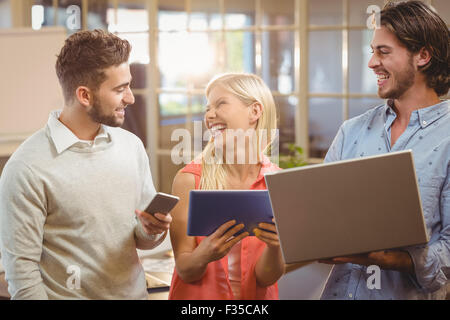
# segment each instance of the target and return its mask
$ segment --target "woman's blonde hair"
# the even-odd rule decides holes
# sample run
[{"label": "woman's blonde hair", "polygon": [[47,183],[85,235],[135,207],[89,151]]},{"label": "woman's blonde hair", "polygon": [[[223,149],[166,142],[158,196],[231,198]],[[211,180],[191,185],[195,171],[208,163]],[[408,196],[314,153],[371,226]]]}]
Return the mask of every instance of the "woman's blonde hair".
[{"label": "woman's blonde hair", "polygon": [[[271,150],[271,146],[277,135],[273,133],[277,127],[277,119],[276,108],[274,100],[270,90],[261,78],[253,74],[239,73],[228,73],[217,76],[210,81],[206,89],[206,96],[208,96],[213,88],[220,86],[241,100],[245,105],[249,106],[254,103],[259,103],[262,107],[262,113],[258,121],[255,129],[256,135],[256,151],[258,163],[262,161],[261,154],[270,154]],[[215,160],[215,149],[214,140],[212,136],[202,153],[202,174],[200,182],[200,189],[208,190],[219,189],[226,189],[226,176],[223,162]],[[265,140],[267,144],[261,143],[261,139],[265,138],[261,135],[267,135]]]}]

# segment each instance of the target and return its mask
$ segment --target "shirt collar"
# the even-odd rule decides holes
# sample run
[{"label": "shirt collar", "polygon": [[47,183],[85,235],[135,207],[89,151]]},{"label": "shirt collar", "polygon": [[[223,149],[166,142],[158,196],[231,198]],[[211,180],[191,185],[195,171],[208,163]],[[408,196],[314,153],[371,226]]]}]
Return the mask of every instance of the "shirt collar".
[{"label": "shirt collar", "polygon": [[[414,111],[418,114],[419,123],[423,129],[443,116],[450,112],[450,100],[444,100],[439,103],[428,107],[419,109]],[[389,117],[389,115],[396,115],[395,110],[394,112],[393,106],[394,100],[388,99],[384,107],[386,117]]]},{"label": "shirt collar", "polygon": [[450,101],[448,100],[443,100],[443,101],[435,105],[424,108],[418,110],[420,125],[424,128],[442,117],[450,112]]},{"label": "shirt collar", "polygon": [[[50,136],[53,141],[55,146],[58,153],[59,154],[77,143],[86,145],[86,142],[81,140],[67,127],[63,123],[59,121],[59,117],[61,113],[61,110],[55,110],[50,113],[47,125],[50,131]],[[109,139],[110,135],[107,127],[102,124],[98,133],[94,140],[94,144],[99,139]]]},{"label": "shirt collar", "polygon": [[394,102],[394,100],[388,99],[390,100],[386,100],[386,102],[384,106],[384,110],[386,115],[387,116],[391,114],[395,114],[395,112],[393,108]]}]

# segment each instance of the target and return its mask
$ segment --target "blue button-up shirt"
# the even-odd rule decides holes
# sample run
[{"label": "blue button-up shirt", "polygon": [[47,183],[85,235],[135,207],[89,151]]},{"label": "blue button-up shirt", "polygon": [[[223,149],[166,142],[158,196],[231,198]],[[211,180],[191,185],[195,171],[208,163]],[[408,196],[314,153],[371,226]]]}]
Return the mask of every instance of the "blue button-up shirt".
[{"label": "blue button-up shirt", "polygon": [[412,111],[408,127],[391,148],[391,126],[397,116],[392,106],[392,101],[374,108],[359,116],[346,121],[342,125],[325,158],[325,162],[335,161],[380,154],[408,149],[412,149],[426,226],[430,239],[429,244],[402,248],[408,251],[414,264],[415,275],[389,270],[380,270],[380,290],[368,284],[373,282],[373,271],[367,271],[367,267],[353,264],[342,264],[334,266],[323,292],[322,299],[419,299],[446,298],[446,285],[450,278],[450,135],[450,101],[447,100],[433,106]]}]

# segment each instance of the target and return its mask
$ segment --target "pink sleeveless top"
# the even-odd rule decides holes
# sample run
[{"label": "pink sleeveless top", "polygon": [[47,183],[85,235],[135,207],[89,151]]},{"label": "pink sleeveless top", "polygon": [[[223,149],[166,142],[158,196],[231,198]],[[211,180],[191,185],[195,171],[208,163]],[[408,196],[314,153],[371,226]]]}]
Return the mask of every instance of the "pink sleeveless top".
[{"label": "pink sleeveless top", "polygon": [[[205,274],[201,279],[195,282],[189,283],[184,282],[179,276],[175,268],[172,279],[169,296],[169,300],[233,300],[234,298],[228,275],[228,257],[226,256],[221,259],[208,264]],[[268,287],[262,287],[257,284],[255,272],[255,266],[264,249],[267,245],[252,235],[241,240],[241,300],[278,300],[278,287],[276,283]],[[258,177],[250,188],[252,190],[258,190],[267,189],[264,178],[264,173],[282,170],[265,157]],[[201,165],[191,162],[183,168],[181,172],[194,174],[195,179],[195,188],[198,189],[202,170]],[[196,237],[197,246],[205,237]]]}]

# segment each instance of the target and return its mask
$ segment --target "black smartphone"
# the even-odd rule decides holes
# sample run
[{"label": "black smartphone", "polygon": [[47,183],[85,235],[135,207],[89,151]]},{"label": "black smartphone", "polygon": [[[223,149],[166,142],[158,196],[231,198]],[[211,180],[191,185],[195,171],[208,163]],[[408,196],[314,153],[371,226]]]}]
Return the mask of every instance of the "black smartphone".
[{"label": "black smartphone", "polygon": [[179,197],[168,194],[166,194],[161,192],[157,192],[153,199],[152,199],[150,203],[144,211],[151,214],[157,213],[168,214],[175,206],[179,200]]}]

